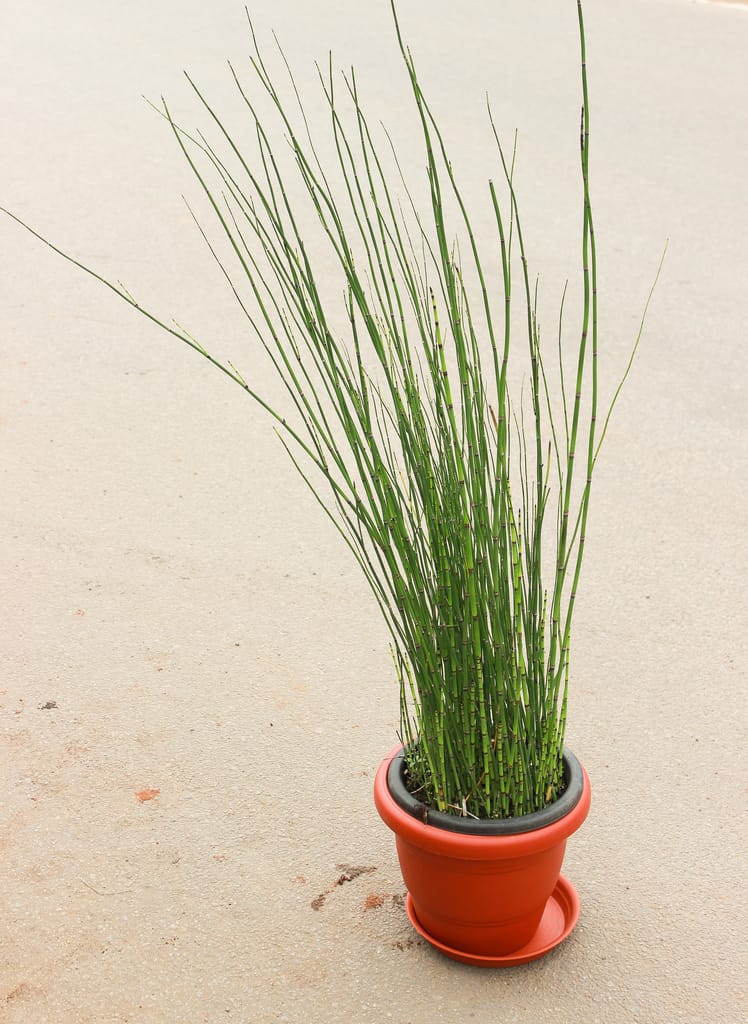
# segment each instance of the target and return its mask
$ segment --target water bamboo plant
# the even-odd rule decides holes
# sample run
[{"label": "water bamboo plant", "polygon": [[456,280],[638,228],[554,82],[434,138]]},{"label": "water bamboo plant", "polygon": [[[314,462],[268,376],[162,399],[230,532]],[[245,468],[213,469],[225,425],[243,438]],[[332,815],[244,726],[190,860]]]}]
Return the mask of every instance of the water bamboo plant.
[{"label": "water bamboo plant", "polygon": [[[429,203],[419,211],[406,184],[393,146],[379,142],[360,102],[355,71],[338,77],[331,65],[320,77],[336,159],[336,187],[318,156],[292,75],[295,115],[274,82],[251,27],[253,80],[278,120],[293,157],[293,181],[253,94],[229,65],[254,129],[257,144],[250,156],[193,80],[187,79],[215,129],[215,142],[176,123],[165,101],[160,108],[213,213],[228,255],[200,228],[250,327],[286,387],[289,410],[273,407],[232,363],[222,362],[184,329],[141,308],[129,292],[69,257],[159,326],[210,360],[268,412],[293,462],[341,534],[363,572],[387,624],[400,685],[401,730],[411,783],[423,802],[449,813],[501,819],[537,811],[557,798],[561,787],[573,612],[584,554],[593,473],[610,414],[631,361],[604,417],[599,414],[597,264],[589,184],[590,118],[582,5],[576,2],[581,50],[582,305],[570,389],[565,381],[559,322],[559,361],[552,385],[547,375],[514,182],[514,156],[506,157],[489,110],[487,123],[496,141],[501,188],[489,180],[486,207],[495,224],[496,245],[488,260],[480,252],[456,172],[393,13],[425,152]],[[298,214],[302,201],[311,204],[340,273],[347,329],[341,332]],[[514,361],[525,364],[527,395],[509,395]]]}]

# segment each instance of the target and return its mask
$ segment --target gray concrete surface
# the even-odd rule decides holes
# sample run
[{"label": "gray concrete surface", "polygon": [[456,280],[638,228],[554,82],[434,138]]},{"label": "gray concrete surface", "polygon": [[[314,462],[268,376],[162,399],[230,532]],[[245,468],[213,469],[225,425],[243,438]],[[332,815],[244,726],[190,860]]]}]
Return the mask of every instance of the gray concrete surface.
[{"label": "gray concrete surface", "polygon": [[[370,786],[379,760],[394,744],[398,705],[386,637],[355,566],[293,472],[268,423],[232,385],[19,230],[0,219],[2,562],[0,1020],[9,1024],[429,1023],[542,1021],[548,1024],[736,1024],[745,1019],[745,710],[747,534],[746,376],[748,237],[748,13],[738,6],[673,0],[589,0],[587,12],[605,379],[609,388],[620,373],[665,237],[671,246],[634,376],[621,401],[597,480],[588,558],[576,623],[569,739],[593,779],[592,816],[570,844],[565,868],[583,899],[580,926],[561,948],[536,965],[491,973],[451,963],[417,940],[406,919],[393,841],[373,809]],[[170,0],[118,4],[7,0],[0,35],[0,202],[191,329],[274,390],[179,198],[193,188],[168,132],[140,97],[166,94],[187,122],[198,115],[180,74],[186,66],[222,105],[236,109],[223,59],[247,60],[241,4]],[[446,0],[402,2],[402,20],[473,207],[487,211],[485,179],[496,172],[482,102],[488,89],[502,132],[521,130],[518,176],[529,250],[542,279],[548,337],[564,278],[575,272],[579,244],[575,3],[472,3],[462,15]],[[393,128],[411,175],[422,168],[386,5],[256,0],[251,7],[263,39],[276,28],[307,92],[313,87],[313,58],[354,62],[370,108]],[[338,887],[343,864],[372,869]]]}]

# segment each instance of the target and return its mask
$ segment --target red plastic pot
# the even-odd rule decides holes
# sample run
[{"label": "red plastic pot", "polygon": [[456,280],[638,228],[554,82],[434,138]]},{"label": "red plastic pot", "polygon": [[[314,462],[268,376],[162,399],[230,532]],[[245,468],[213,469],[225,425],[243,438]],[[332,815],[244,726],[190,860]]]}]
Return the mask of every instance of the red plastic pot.
[{"label": "red plastic pot", "polygon": [[[382,762],[375,778],[374,797],[380,816],[395,834],[400,867],[408,892],[407,910],[414,927],[435,947],[454,959],[480,966],[506,966],[534,960],[559,944],[575,926],[579,913],[579,901],[573,886],[560,874],[567,838],[581,826],[590,808],[590,784],[585,770],[568,750],[563,760],[569,783],[564,808],[553,805],[544,811],[505,822],[489,822],[435,815],[409,796],[403,798],[402,771],[402,748],[396,748]],[[488,834],[484,831],[503,830],[505,834]]]}]

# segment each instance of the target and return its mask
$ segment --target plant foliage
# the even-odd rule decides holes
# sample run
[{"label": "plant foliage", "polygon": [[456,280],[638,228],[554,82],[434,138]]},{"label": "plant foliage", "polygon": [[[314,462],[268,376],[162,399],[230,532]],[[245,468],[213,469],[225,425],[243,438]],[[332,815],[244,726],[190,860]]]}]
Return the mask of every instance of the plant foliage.
[{"label": "plant foliage", "polygon": [[[319,159],[292,76],[297,113],[292,117],[252,34],[254,82],[274,113],[293,156],[293,181],[257,101],[231,66],[231,74],[253,125],[256,145],[250,157],[192,79],[187,79],[214,127],[215,141],[177,125],[164,101],[161,109],[214,214],[229,257],[202,233],[252,328],[282,380],[294,411],[290,417],[270,405],[232,364],[221,363],[190,334],[144,310],[123,287],[103,281],[126,301],[222,369],[269,412],[295,465],[335,524],[365,575],[388,627],[401,690],[401,737],[408,746],[409,773],[423,800],[446,812],[504,818],[538,811],[560,793],[567,702],[571,624],[583,557],[593,469],[608,419],[598,428],[597,270],[589,181],[589,109],[582,7],[577,4],[581,48],[582,306],[572,394],[565,385],[561,361],[562,412],[554,418],[513,180],[514,157],[507,161],[489,112],[505,194],[487,183],[500,267],[500,289],[485,268],[451,161],[395,18],[395,26],[425,150],[429,203],[419,211],[400,173],[395,147],[382,147],[360,103],[356,74],[320,73],[336,160],[334,185]],[[341,332],[299,217],[300,197],[310,202],[342,278],[347,332]],[[510,401],[509,368],[524,360],[529,396],[515,408]],[[523,310],[518,340],[515,304]]]}]

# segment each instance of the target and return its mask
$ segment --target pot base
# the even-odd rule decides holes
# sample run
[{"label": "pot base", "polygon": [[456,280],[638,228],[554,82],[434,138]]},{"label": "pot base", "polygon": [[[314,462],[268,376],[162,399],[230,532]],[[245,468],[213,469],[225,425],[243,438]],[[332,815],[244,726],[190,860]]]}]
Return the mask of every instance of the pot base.
[{"label": "pot base", "polygon": [[482,956],[458,950],[445,945],[425,931],[416,915],[411,896],[407,895],[406,906],[408,916],[415,930],[435,948],[448,957],[466,964],[482,967],[510,967],[530,962],[541,957],[557,946],[570,934],[577,922],[580,911],[579,898],[571,882],[561,875],[546,906],[540,925],[528,943],[515,952],[501,956]]}]

